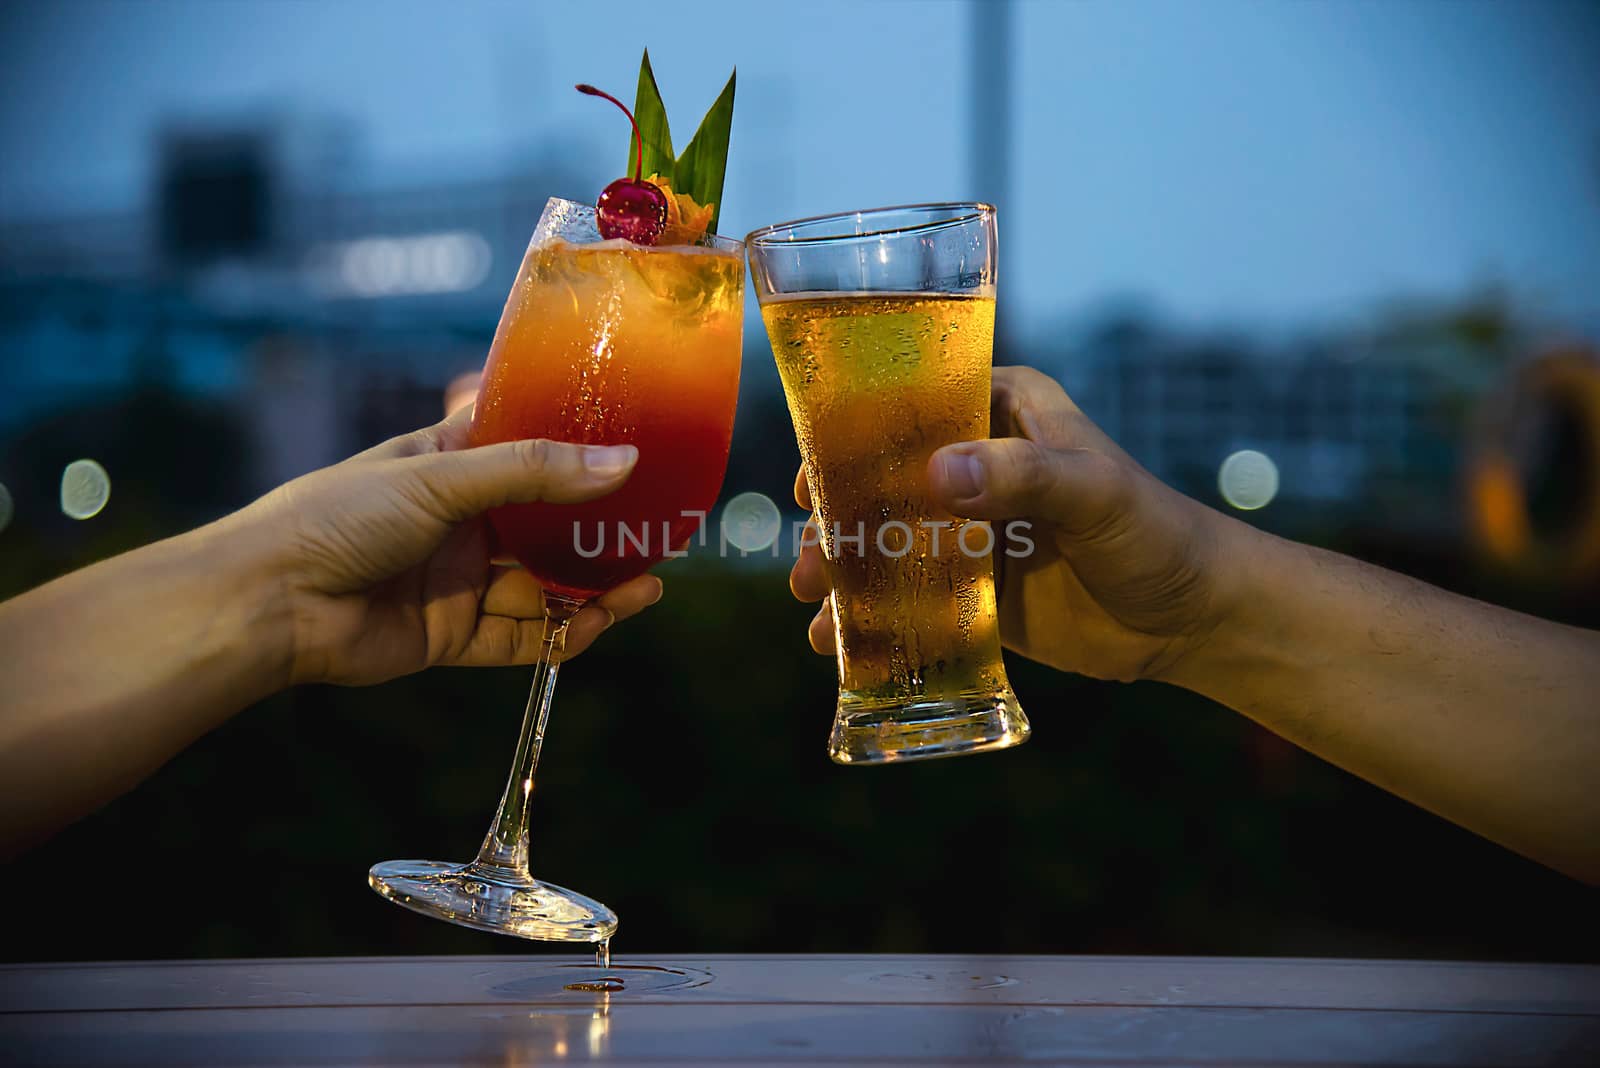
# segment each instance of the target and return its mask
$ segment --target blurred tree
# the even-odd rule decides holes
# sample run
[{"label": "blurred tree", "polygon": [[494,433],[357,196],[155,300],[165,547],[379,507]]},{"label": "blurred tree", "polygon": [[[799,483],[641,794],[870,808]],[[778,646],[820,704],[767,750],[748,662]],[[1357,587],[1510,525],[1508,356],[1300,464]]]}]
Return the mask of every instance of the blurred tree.
[{"label": "blurred tree", "polygon": [[[1236,715],[1168,686],[1103,684],[1012,661],[1012,677],[1037,727],[1033,742],[1011,753],[883,768],[835,768],[823,756],[835,689],[832,664],[805,647],[806,608],[790,601],[780,571],[731,573],[693,556],[663,568],[667,599],[568,667],[541,771],[533,834],[534,872],[604,899],[621,914],[620,953],[788,951],[1226,953],[1581,959],[1600,958],[1600,938],[1591,933],[1592,892],[1456,829],[1283,744]],[[50,884],[57,915],[119,917],[110,923],[13,925],[4,950],[9,959],[552,951],[423,919],[382,902],[364,886],[367,865],[390,857],[470,855],[502,786],[528,680],[523,671],[437,671],[368,690],[301,688],[250,710],[173,762],[150,783],[18,862],[0,882],[0,904],[14,916],[36,914],[39,871],[72,872]]]}]

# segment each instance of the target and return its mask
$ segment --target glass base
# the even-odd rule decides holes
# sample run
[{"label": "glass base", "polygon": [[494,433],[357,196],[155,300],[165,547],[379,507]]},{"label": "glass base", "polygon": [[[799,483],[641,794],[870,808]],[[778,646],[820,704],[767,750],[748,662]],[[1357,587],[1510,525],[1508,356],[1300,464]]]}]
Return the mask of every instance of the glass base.
[{"label": "glass base", "polygon": [[476,864],[455,864],[417,860],[401,860],[379,863],[369,870],[369,885],[384,898],[424,915],[488,932],[541,941],[600,942],[611,938],[618,925],[618,918],[607,906],[577,893],[507,869]]},{"label": "glass base", "polygon": [[870,702],[848,692],[841,695],[829,745],[829,757],[839,764],[868,764],[929,759],[1010,748],[1025,742],[1032,730],[1026,716],[1009,688],[997,693],[951,699],[888,703]]}]

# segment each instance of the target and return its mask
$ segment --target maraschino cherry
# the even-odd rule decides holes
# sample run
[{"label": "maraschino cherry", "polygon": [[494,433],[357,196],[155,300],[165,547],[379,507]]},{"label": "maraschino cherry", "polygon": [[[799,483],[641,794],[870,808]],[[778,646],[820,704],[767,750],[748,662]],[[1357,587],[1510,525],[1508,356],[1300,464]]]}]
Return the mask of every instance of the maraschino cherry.
[{"label": "maraschino cherry", "polygon": [[580,83],[575,87],[579,92],[609,100],[626,114],[633,127],[636,146],[636,163],[635,176],[617,179],[604,189],[597,202],[597,224],[602,237],[608,239],[623,238],[639,245],[654,245],[666,228],[668,212],[666,196],[656,185],[642,179],[642,135],[633,114],[616,98],[590,85]]}]

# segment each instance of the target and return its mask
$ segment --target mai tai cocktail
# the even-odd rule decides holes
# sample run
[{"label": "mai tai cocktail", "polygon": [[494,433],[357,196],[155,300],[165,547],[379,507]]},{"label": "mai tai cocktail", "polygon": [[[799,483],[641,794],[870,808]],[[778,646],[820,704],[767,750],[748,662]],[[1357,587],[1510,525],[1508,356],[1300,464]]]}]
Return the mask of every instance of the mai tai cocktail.
[{"label": "mai tai cocktail", "polygon": [[642,573],[686,541],[715,502],[725,472],[739,381],[744,272],[740,243],[714,236],[714,211],[671,189],[671,178],[636,176],[608,186],[597,208],[553,198],[545,207],[504,309],[484,371],[469,437],[471,445],[535,438],[603,445],[634,444],[639,458],[626,484],[608,497],[581,504],[512,504],[493,510],[488,516],[500,551],[513,557],[543,585],[547,621],[510,780],[476,859],[466,864],[406,860],[377,864],[368,875],[373,889],[398,904],[458,924],[531,939],[606,943],[618,920],[606,905],[530,875],[527,815],[568,622],[586,600]]},{"label": "mai tai cocktail", "polygon": [[756,230],[746,243],[763,315],[795,427],[831,589],[841,691],[828,752],[839,763],[875,763],[970,753],[1020,744],[1031,730],[1006,677],[998,631],[993,564],[996,536],[990,525],[941,514],[928,497],[927,465],[935,449],[989,436],[990,378],[995,311],[996,217],[987,204],[948,204],[886,209],[806,220]]},{"label": "mai tai cocktail", "polygon": [[[740,369],[744,266],[731,241],[671,248],[637,246],[626,242],[572,243],[558,238],[530,248],[486,364],[470,435],[472,445],[532,437],[597,444],[635,443],[640,454],[630,479],[612,495],[584,504],[515,503],[489,513],[499,544],[542,582],[547,595],[582,601],[636,576],[688,539],[717,498],[728,458]],[[568,202],[552,201],[547,214],[592,211]]]}]

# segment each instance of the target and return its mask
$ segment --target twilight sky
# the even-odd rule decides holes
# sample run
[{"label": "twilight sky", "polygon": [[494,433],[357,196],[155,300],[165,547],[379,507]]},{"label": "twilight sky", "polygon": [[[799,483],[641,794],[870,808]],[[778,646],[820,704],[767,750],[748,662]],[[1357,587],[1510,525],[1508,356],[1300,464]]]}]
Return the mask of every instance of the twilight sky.
[{"label": "twilight sky", "polygon": [[626,128],[617,114],[569,89],[588,80],[631,100],[640,49],[649,44],[681,145],[735,63],[741,74],[722,229],[735,234],[780,218],[875,205],[978,196],[999,201],[1007,256],[1001,296],[1030,327],[1115,299],[1135,298],[1181,321],[1275,326],[1349,320],[1387,296],[1451,296],[1486,281],[1503,281],[1544,321],[1600,332],[1600,4],[1533,0],[1016,1],[1013,20],[1011,189],[970,189],[970,0],[701,1],[691,5],[625,0],[423,3],[406,0],[60,0],[0,8],[0,218],[138,207],[148,186],[151,132],[164,118],[288,112],[348,121],[359,134],[355,183],[385,185],[500,173],[537,152],[565,151],[594,172],[594,191],[619,174]]}]

